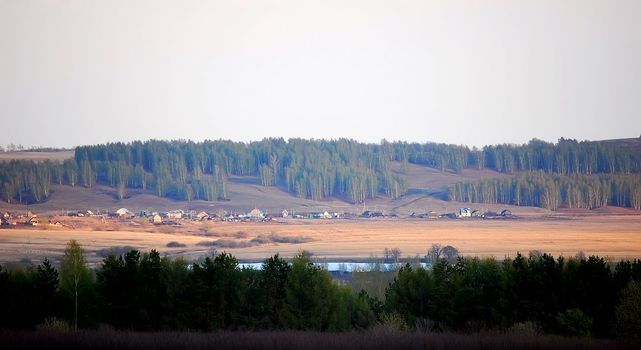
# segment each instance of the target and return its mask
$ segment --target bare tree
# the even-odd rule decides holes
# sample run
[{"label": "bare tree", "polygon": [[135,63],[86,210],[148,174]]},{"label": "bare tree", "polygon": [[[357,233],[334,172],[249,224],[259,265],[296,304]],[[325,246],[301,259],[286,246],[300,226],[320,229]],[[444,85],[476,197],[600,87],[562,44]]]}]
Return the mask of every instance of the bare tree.
[{"label": "bare tree", "polygon": [[438,261],[441,258],[443,251],[441,244],[435,243],[436,244],[432,244],[432,246],[428,251],[426,257],[427,262],[430,263],[434,263]]},{"label": "bare tree", "polygon": [[391,249],[391,256],[393,260],[394,263],[399,263],[401,256],[401,251],[398,247],[396,248]]}]

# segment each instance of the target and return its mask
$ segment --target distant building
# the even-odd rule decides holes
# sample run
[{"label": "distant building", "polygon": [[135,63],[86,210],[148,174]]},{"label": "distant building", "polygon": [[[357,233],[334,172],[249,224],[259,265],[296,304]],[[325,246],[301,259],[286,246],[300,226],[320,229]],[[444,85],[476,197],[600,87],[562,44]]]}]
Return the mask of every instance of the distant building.
[{"label": "distant building", "polygon": [[202,211],[196,215],[196,219],[199,221],[203,221],[208,220],[210,216],[206,212]]},{"label": "distant building", "polygon": [[439,218],[439,214],[438,213],[433,211],[430,211],[426,213],[426,218],[431,219],[437,219]]},{"label": "distant building", "polygon": [[162,217],[158,214],[156,214],[151,217],[151,222],[155,224],[161,224],[162,222]]},{"label": "distant building", "polygon": [[289,212],[287,210],[283,210],[281,213],[281,215],[283,218],[287,218],[289,216]]},{"label": "distant building", "polygon": [[465,217],[471,217],[472,213],[472,212],[471,208],[460,208],[459,210],[459,214],[458,216],[462,218]]},{"label": "distant building", "polygon": [[127,209],[125,208],[121,208],[116,211],[116,215],[120,217],[126,217],[133,216],[131,212]]},{"label": "distant building", "polygon": [[363,212],[361,215],[361,217],[368,218],[380,217],[384,217],[384,216],[383,212],[377,212],[369,211],[370,210]]},{"label": "distant building", "polygon": [[256,208],[253,208],[247,215],[247,217],[251,219],[263,219],[264,217],[264,213],[260,210]]},{"label": "distant building", "polygon": [[184,212],[181,210],[172,210],[174,211],[169,211],[166,216],[167,216],[167,219],[171,220],[175,220],[182,219]]},{"label": "distant building", "polygon": [[332,217],[332,215],[326,211],[321,214],[320,213],[320,218],[325,219],[331,219]]}]

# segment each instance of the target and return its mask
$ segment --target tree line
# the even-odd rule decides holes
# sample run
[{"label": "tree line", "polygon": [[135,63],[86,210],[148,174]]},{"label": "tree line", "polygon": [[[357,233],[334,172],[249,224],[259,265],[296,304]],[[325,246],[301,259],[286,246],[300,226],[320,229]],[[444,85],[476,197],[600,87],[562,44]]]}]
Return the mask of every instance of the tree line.
[{"label": "tree line", "polygon": [[222,253],[207,257],[200,263],[188,264],[184,260],[161,257],[157,251],[143,252],[132,250],[120,255],[109,255],[95,271],[87,267],[81,247],[73,241],[68,245],[58,271],[46,260],[37,267],[0,269],[0,328],[32,328],[36,326],[91,328],[105,325],[124,330],[232,330],[287,329],[325,331],[359,330],[381,325],[398,329],[426,329],[434,331],[462,331],[528,329],[539,332],[573,335],[620,336],[639,335],[641,330],[641,260],[624,260],[612,265],[600,257],[554,258],[548,254],[532,253],[527,258],[521,255],[501,261],[475,258],[439,259],[428,269],[408,264],[401,268],[387,287],[382,300],[364,290],[355,291],[348,285],[334,281],[328,272],[315,265],[307,254],[301,253],[288,262],[276,254],[263,262],[262,269],[241,268],[233,255]]},{"label": "tree line", "polygon": [[[405,194],[407,185],[402,174],[408,163],[424,165],[447,171],[459,172],[466,168],[489,169],[507,173],[534,171],[564,175],[617,174],[635,174],[641,172],[641,152],[630,147],[613,143],[581,141],[562,139],[556,144],[535,140],[523,145],[494,145],[480,149],[448,144],[392,142],[383,141],[377,144],[369,144],[347,139],[329,140],[316,140],[269,138],[258,142],[206,141],[202,142],[182,141],[141,141],[76,147],[74,158],[60,163],[50,162],[16,161],[0,163],[0,183],[3,198],[8,201],[37,202],[44,200],[49,196],[51,183],[90,187],[98,183],[113,186],[119,199],[125,198],[132,189],[148,190],[159,196],[182,200],[200,199],[210,201],[228,198],[227,183],[228,176],[256,176],[263,186],[278,186],[291,193],[303,198],[318,199],[338,197],[356,204],[379,195],[396,198]],[[391,162],[400,162],[400,167]]]},{"label": "tree line", "polygon": [[637,174],[610,174],[588,175],[577,174],[571,175],[550,174],[539,171],[518,174],[508,178],[497,178],[468,182],[461,182],[449,188],[449,199],[453,201],[534,206],[555,210],[562,206],[570,208],[586,208],[591,209],[611,205],[641,209],[641,176]]}]

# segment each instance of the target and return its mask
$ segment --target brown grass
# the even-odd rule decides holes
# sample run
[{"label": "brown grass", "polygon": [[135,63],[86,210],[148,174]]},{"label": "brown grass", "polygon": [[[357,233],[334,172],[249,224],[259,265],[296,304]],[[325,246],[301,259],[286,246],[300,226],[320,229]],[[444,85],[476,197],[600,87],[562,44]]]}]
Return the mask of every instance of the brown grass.
[{"label": "brown grass", "polygon": [[74,157],[74,150],[68,151],[42,152],[0,152],[0,161],[21,160],[43,161],[48,160],[62,162],[67,159]]},{"label": "brown grass", "polygon": [[610,340],[583,338],[571,338],[548,335],[543,336],[495,333],[466,334],[405,332],[397,331],[373,331],[341,333],[330,333],[291,331],[229,332],[208,333],[176,332],[149,333],[114,331],[107,330],[99,331],[57,332],[56,331],[0,331],[0,346],[4,349],[44,348],[49,349],[141,349],[265,349],[371,349],[375,350],[408,349],[524,349],[631,349],[638,348],[639,343],[631,340]]},{"label": "brown grass", "polygon": [[[641,216],[627,215],[568,217],[544,217],[533,219],[499,220],[395,220],[391,219],[333,220],[306,220],[284,219],[274,223],[230,223],[216,222],[211,224],[220,237],[234,237],[238,231],[246,232],[249,237],[268,236],[284,238],[260,245],[229,248],[229,252],[244,260],[261,260],[279,252],[282,256],[292,256],[303,249],[313,252],[316,256],[339,260],[346,259],[366,259],[371,255],[381,255],[385,247],[400,247],[403,256],[424,255],[433,242],[456,246],[464,255],[494,256],[500,259],[513,255],[518,251],[526,253],[532,250],[539,250],[557,255],[574,256],[578,251],[610,257],[614,259],[641,257]],[[0,261],[15,261],[25,257],[38,261],[45,257],[54,258],[60,256],[65,245],[70,239],[76,239],[90,252],[117,246],[132,245],[144,250],[156,249],[170,255],[179,254],[188,258],[195,258],[208,252],[207,247],[199,247],[195,244],[204,240],[197,228],[200,223],[189,223],[176,228],[173,234],[163,234],[129,230],[113,231],[95,231],[88,229],[69,229],[43,230],[36,228],[0,229]],[[178,241],[188,246],[181,248],[167,248],[167,242]],[[88,257],[91,262],[97,262],[101,259],[92,252]]]}]

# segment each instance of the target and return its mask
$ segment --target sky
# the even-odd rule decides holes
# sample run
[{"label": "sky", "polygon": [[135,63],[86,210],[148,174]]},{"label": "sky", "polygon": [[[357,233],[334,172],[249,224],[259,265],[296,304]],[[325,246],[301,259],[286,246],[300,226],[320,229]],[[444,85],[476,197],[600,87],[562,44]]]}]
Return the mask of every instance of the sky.
[{"label": "sky", "polygon": [[501,143],[524,143],[533,138],[555,141],[562,137],[582,140],[639,137],[641,128],[641,0],[517,0],[465,1],[351,0],[140,1],[58,0],[0,0],[0,144],[63,147],[110,142],[155,139],[229,139],[239,141],[259,140],[268,137],[332,139],[344,137],[369,142],[400,140],[411,142],[440,142],[478,146]]}]

